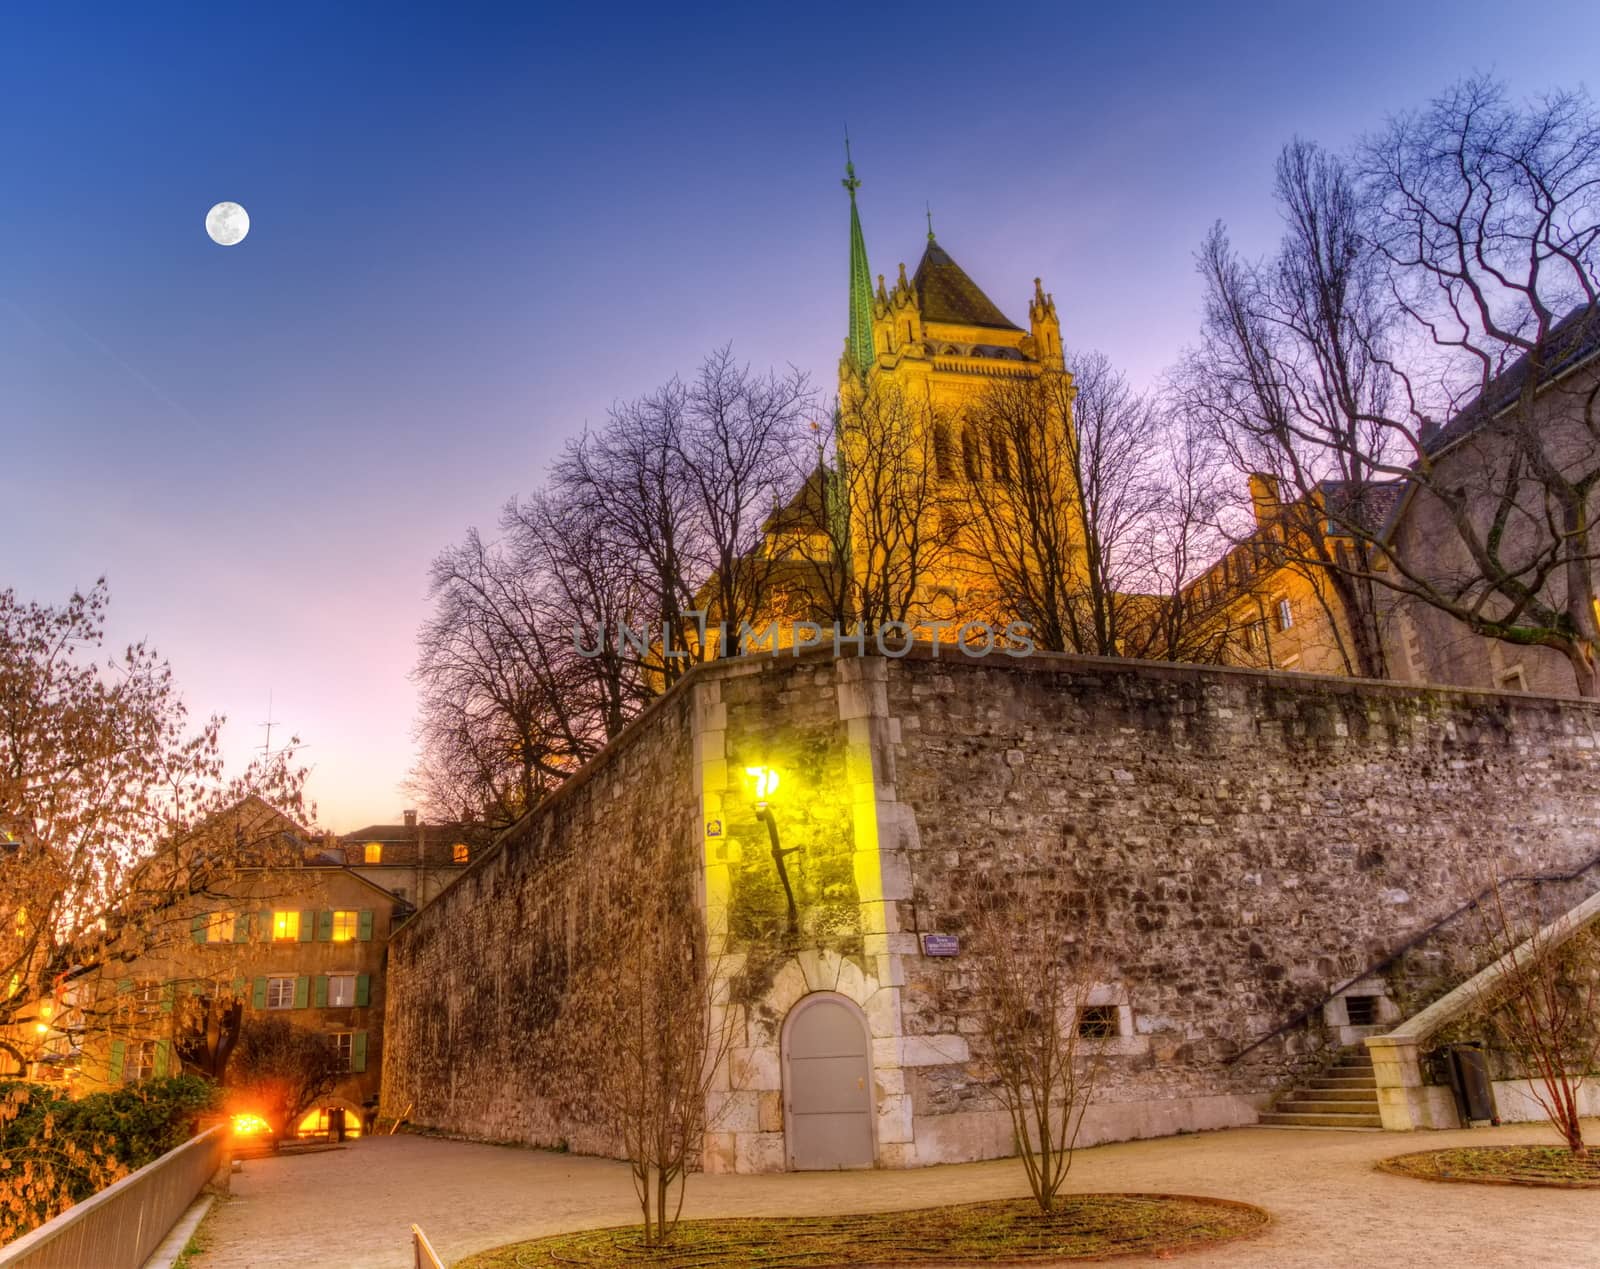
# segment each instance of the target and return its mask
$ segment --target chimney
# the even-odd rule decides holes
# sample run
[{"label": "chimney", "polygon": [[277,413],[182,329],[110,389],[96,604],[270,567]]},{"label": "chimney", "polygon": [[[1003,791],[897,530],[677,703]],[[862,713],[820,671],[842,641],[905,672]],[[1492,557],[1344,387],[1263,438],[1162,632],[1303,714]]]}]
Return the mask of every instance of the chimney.
[{"label": "chimney", "polygon": [[1264,527],[1273,519],[1280,505],[1279,486],[1277,478],[1269,474],[1259,473],[1251,473],[1248,478],[1250,494],[1257,526]]},{"label": "chimney", "polygon": [[405,810],[403,813],[404,826],[408,828],[415,828],[417,824],[417,812],[414,810]]}]

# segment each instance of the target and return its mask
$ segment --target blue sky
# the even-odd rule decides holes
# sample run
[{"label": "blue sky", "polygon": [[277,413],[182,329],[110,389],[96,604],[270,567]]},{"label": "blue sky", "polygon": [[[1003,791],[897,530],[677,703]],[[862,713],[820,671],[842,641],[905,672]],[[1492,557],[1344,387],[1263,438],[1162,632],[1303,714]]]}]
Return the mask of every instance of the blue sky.
[{"label": "blue sky", "polygon": [[[1069,344],[1104,349],[1140,383],[1152,383],[1194,334],[1199,310],[1191,253],[1218,217],[1254,252],[1278,236],[1268,193],[1275,151],[1296,133],[1339,147],[1469,72],[1492,71],[1519,93],[1582,85],[1594,69],[1592,6],[1552,0],[1535,23],[1508,18],[1504,4],[1457,3],[1254,5],[576,6],[553,12],[529,5],[11,6],[1,18],[0,449],[8,514],[0,541],[0,585],[48,602],[108,575],[116,638],[147,636],[171,657],[194,712],[227,712],[230,751],[245,758],[267,710],[308,739],[323,822],[341,830],[397,815],[412,754],[412,650],[432,555],[536,482],[561,439],[726,342],[757,366],[793,362],[829,386],[844,333],[847,244],[840,136],[850,126],[873,270],[916,264],[929,200],[941,243],[1015,320],[1038,274],[1055,294]],[[204,237],[205,209],[225,198],[248,207],[252,234],[228,250]]]}]

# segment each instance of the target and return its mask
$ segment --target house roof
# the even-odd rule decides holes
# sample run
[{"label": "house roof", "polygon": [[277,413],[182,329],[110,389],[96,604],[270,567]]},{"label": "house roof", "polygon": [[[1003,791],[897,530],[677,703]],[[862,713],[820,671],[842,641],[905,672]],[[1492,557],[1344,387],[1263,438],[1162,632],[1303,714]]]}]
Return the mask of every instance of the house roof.
[{"label": "house roof", "polygon": [[[1431,456],[1463,439],[1514,404],[1526,385],[1533,366],[1533,353],[1525,353],[1508,368],[1490,380],[1478,397],[1436,432],[1424,439],[1423,447]],[[1579,305],[1549,330],[1541,356],[1544,366],[1542,377],[1548,383],[1600,353],[1600,305]]]},{"label": "house roof", "polygon": [[1329,480],[1318,483],[1317,490],[1328,513],[1348,523],[1354,522],[1367,532],[1378,533],[1389,518],[1403,494],[1404,482],[1397,479],[1363,483]]},{"label": "house roof", "polygon": [[[1532,371],[1532,354],[1526,354],[1490,381],[1476,399],[1439,430],[1422,438],[1422,447],[1430,458],[1436,457],[1473,434],[1516,402]],[[1547,335],[1543,358],[1545,365],[1543,379],[1553,381],[1600,355],[1600,304],[1575,306]],[[1392,539],[1406,514],[1418,482],[1408,478],[1400,495],[1395,499],[1378,536],[1385,541]]]},{"label": "house roof", "polygon": [[431,841],[446,837],[470,841],[481,840],[485,834],[482,826],[457,822],[439,823],[424,822],[413,825],[374,824],[338,836],[340,841],[347,844],[413,842],[417,840],[419,829],[427,832]]},{"label": "house roof", "polygon": [[930,241],[912,279],[912,286],[925,321],[977,326],[1008,330],[1019,330],[978,287],[945,250],[934,241]]}]

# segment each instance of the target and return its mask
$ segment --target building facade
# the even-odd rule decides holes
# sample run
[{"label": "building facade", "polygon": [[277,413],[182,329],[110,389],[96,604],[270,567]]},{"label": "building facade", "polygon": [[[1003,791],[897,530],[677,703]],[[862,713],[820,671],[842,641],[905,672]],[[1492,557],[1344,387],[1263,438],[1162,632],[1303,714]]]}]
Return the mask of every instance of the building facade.
[{"label": "building facade", "polygon": [[[251,1019],[272,1017],[327,1039],[346,1074],[310,1113],[306,1131],[331,1107],[343,1109],[348,1125],[359,1126],[364,1106],[377,1096],[383,1052],[384,973],[388,940],[410,907],[352,870],[327,865],[242,872],[227,894],[197,897],[171,916],[171,934],[131,961],[114,961],[94,974],[75,979],[58,1004],[55,1047],[72,1054],[69,1079],[77,1093],[193,1070],[205,1045],[204,1027],[248,1025]],[[273,1125],[291,1135],[302,1125]],[[237,1023],[224,1021],[236,1004]]]}]

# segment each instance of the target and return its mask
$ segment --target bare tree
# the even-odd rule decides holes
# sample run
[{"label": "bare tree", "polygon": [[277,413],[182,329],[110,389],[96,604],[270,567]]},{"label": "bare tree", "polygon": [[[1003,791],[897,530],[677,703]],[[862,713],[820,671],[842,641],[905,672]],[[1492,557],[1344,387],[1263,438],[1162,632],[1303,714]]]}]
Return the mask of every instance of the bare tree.
[{"label": "bare tree", "polygon": [[633,891],[634,908],[617,925],[617,938],[606,946],[605,961],[589,966],[584,989],[594,1016],[612,1019],[612,1026],[590,1031],[577,1056],[577,1076],[591,1091],[592,1103],[615,1136],[630,1167],[641,1212],[645,1245],[658,1246],[670,1240],[680,1215],[687,1174],[698,1167],[706,1133],[712,1125],[707,1106],[717,1081],[730,1079],[731,1046],[740,1013],[726,1000],[726,986],[708,956],[703,917],[688,896],[683,877],[639,877]]},{"label": "bare tree", "polygon": [[726,347],[708,356],[691,382],[674,379],[650,395],[613,407],[606,427],[571,444],[553,473],[559,487],[593,509],[601,533],[620,559],[633,560],[653,618],[667,635],[658,666],[662,680],[670,685],[690,661],[735,652],[731,640],[715,647],[705,634],[706,620],[736,629],[764,610],[772,558],[761,549],[763,526],[784,495],[811,397],[803,373],[759,375],[736,363]]},{"label": "bare tree", "polygon": [[879,376],[836,404],[831,435],[820,436],[813,467],[800,494],[774,519],[772,536],[776,559],[793,561],[801,609],[843,628],[860,627],[869,634],[894,625],[955,616],[957,599],[950,587],[960,564],[958,545],[964,507],[939,456],[950,425],[931,404],[906,394],[899,386]]},{"label": "bare tree", "polygon": [[[1205,345],[1191,362],[1192,401],[1234,439],[1244,462],[1278,474],[1307,510],[1298,537],[1307,562],[1333,579],[1354,638],[1353,661],[1365,673],[1381,672],[1381,642],[1372,613],[1382,590],[1445,613],[1474,633],[1513,644],[1551,648],[1568,659],[1580,695],[1598,694],[1592,510],[1600,471],[1600,400],[1593,371],[1578,373],[1600,339],[1600,123],[1584,97],[1560,93],[1519,108],[1491,81],[1475,78],[1450,89],[1421,112],[1400,116],[1361,146],[1350,166],[1299,141],[1284,150],[1277,192],[1288,230],[1278,258],[1264,267],[1241,264],[1218,229],[1200,257],[1209,292]],[[1392,536],[1387,511],[1397,490],[1416,532]]]},{"label": "bare tree", "polygon": [[1588,1158],[1581,1122],[1579,1094],[1588,1074],[1600,1067],[1600,943],[1593,928],[1574,931],[1565,920],[1541,925],[1536,907],[1530,915],[1520,916],[1509,908],[1497,872],[1478,908],[1488,949],[1495,959],[1489,970],[1470,982],[1478,1011],[1511,1053],[1537,1104],[1577,1158]]},{"label": "bare tree", "polygon": [[[304,771],[294,766],[294,747],[262,758],[235,780],[225,779],[220,751],[221,718],[213,717],[192,734],[168,664],[142,642],[105,665],[98,661],[108,595],[103,583],[57,607],[21,603],[11,591],[0,592],[0,909],[0,1029],[49,995],[53,985],[187,943],[193,898],[226,895],[242,870],[300,861],[301,841],[282,832],[282,813],[301,814]],[[22,1063],[28,1056],[2,1038],[0,1048]]]},{"label": "bare tree", "polygon": [[488,543],[475,531],[436,559],[433,571],[434,612],[419,634],[419,660],[414,676],[420,687],[419,737],[423,756],[412,782],[425,805],[441,819],[477,820],[502,828],[527,811],[621,730],[647,696],[643,659],[629,656],[605,632],[637,620],[640,601],[631,572],[599,529],[598,518],[586,504],[557,491],[508,504],[501,515],[502,538]]},{"label": "bare tree", "polygon": [[1074,1148],[1102,1061],[1103,1039],[1109,1034],[1088,1010],[1101,966],[1086,937],[1091,924],[1066,896],[1002,889],[985,894],[977,906],[971,934],[972,1001],[986,1060],[1011,1123],[1014,1144],[1039,1209],[1051,1213],[1071,1165]]},{"label": "bare tree", "polygon": [[173,1044],[184,1069],[221,1082],[242,1034],[244,1007],[243,998],[220,983],[196,982],[190,984],[194,989],[175,993],[172,1022]]},{"label": "bare tree", "polygon": [[274,1017],[255,1017],[244,1022],[235,1051],[227,1065],[224,1083],[231,1106],[259,1114],[271,1124],[276,1138],[291,1135],[303,1114],[337,1085],[347,1071],[328,1036]]},{"label": "bare tree", "polygon": [[1342,161],[1298,140],[1284,149],[1277,166],[1276,194],[1287,228],[1277,256],[1265,265],[1251,265],[1238,258],[1220,224],[1208,237],[1197,260],[1207,294],[1202,345],[1190,355],[1178,381],[1185,410],[1219,440],[1231,457],[1241,489],[1247,477],[1267,480],[1274,494],[1275,566],[1299,574],[1327,609],[1327,627],[1348,673],[1375,678],[1387,673],[1374,566],[1395,479],[1395,440],[1383,421],[1395,383],[1383,356],[1388,322],[1379,274],[1363,241],[1363,209]]}]

